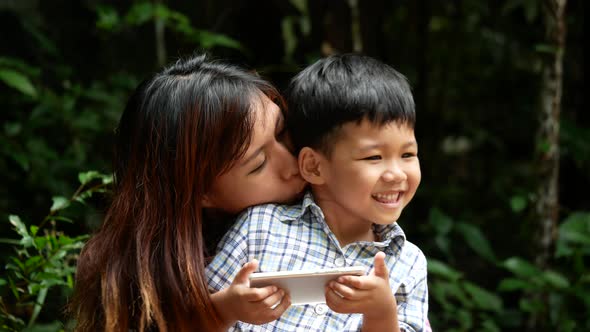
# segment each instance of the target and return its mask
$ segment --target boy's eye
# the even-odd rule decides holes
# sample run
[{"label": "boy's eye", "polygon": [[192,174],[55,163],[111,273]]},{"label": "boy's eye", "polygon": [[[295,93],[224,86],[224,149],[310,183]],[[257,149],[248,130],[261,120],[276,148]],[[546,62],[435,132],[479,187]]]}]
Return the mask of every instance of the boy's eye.
[{"label": "boy's eye", "polygon": [[382,159],[380,155],[373,155],[375,156],[371,156],[364,158],[362,159],[364,160],[380,160]]},{"label": "boy's eye", "polygon": [[416,156],[418,154],[414,153],[404,153],[403,155],[402,153],[402,158],[411,158]]},{"label": "boy's eye", "polygon": [[266,157],[257,167],[248,173],[248,175],[259,173],[264,167],[267,161]]}]

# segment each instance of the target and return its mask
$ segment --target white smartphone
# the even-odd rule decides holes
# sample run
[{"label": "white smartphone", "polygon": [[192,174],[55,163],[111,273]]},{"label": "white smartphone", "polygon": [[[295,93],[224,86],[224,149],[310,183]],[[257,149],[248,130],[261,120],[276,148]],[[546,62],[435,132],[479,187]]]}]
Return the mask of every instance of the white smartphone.
[{"label": "white smartphone", "polygon": [[264,272],[252,273],[250,276],[250,287],[262,287],[274,285],[290,293],[292,305],[297,305],[321,303],[325,303],[325,285],[330,281],[345,275],[351,275],[360,276],[365,274],[366,268],[362,266],[347,267],[326,269],[312,270],[291,271],[271,272]]}]

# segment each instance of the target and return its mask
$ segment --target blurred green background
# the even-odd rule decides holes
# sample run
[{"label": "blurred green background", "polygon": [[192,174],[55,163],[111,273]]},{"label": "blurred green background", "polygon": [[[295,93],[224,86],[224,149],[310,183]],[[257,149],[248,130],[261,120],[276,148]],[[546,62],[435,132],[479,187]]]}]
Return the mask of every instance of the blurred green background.
[{"label": "blurred green background", "polygon": [[561,15],[555,1],[516,0],[390,1],[337,0],[79,1],[0,0],[0,254],[0,330],[61,331],[72,326],[62,311],[72,288],[77,254],[89,234],[100,224],[108,198],[113,131],[129,94],[139,81],[178,57],[204,51],[221,58],[256,70],[282,90],[297,71],[325,54],[357,51],[379,58],[405,74],[413,87],[418,117],[416,133],[419,144],[423,179],[417,194],[399,221],[409,239],[421,248],[429,260],[430,319],[435,331],[590,331],[590,202],[586,193],[590,185],[590,121],[583,102],[583,0],[569,1]]}]

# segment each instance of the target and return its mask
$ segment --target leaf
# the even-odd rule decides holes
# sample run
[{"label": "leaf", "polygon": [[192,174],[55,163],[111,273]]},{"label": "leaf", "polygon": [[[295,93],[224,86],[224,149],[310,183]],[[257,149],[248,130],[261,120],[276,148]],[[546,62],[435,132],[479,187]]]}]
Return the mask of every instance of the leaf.
[{"label": "leaf", "polygon": [[429,222],[435,229],[437,234],[445,235],[449,233],[453,226],[453,220],[437,208],[433,208],[430,212],[429,217]]},{"label": "leaf", "polygon": [[4,131],[6,136],[9,137],[13,137],[18,135],[22,130],[22,124],[18,122],[6,122],[4,126]]},{"label": "leaf", "polygon": [[88,171],[86,172],[82,172],[78,174],[78,178],[81,184],[84,185],[88,184],[90,181],[103,177],[99,172],[95,171]]},{"label": "leaf", "polygon": [[37,92],[30,80],[26,76],[21,73],[11,69],[4,68],[0,70],[0,81],[2,81],[7,85],[19,91],[24,94],[34,98],[37,96]]},{"label": "leaf", "polygon": [[26,327],[22,332],[60,332],[64,331],[64,324],[58,321],[55,321],[51,323],[42,323],[44,324],[36,323],[30,327]]},{"label": "leaf", "polygon": [[576,212],[567,217],[559,227],[558,238],[556,244],[556,256],[561,257],[571,255],[577,250],[586,255],[590,255],[590,213],[584,212]]},{"label": "leaf", "polygon": [[50,209],[52,213],[56,211],[62,210],[70,205],[70,201],[66,198],[62,196],[53,196],[52,199],[53,203]]},{"label": "leaf", "polygon": [[138,26],[147,22],[151,20],[154,16],[154,8],[153,4],[146,2],[141,2],[133,5],[125,16],[125,21],[129,24]]},{"label": "leaf", "polygon": [[461,273],[455,270],[448,265],[444,263],[434,259],[428,259],[427,268],[429,274],[437,275],[445,278],[449,280],[458,280],[462,275]]},{"label": "leaf", "polygon": [[526,198],[524,196],[518,195],[520,196],[513,196],[510,200],[510,204],[512,211],[517,213],[520,212],[526,208],[527,202]]},{"label": "leaf", "polygon": [[43,288],[39,291],[33,310],[33,312],[29,321],[28,325],[29,327],[33,325],[37,318],[42,308],[45,303],[46,295],[47,297],[48,288]]},{"label": "leaf", "polygon": [[570,283],[568,279],[566,277],[556,271],[548,270],[543,272],[543,279],[550,285],[558,289],[565,289],[569,287],[570,287]]},{"label": "leaf", "polygon": [[34,267],[34,266],[42,260],[42,257],[40,256],[32,256],[26,260],[24,264],[26,268]]},{"label": "leaf", "polygon": [[201,45],[205,49],[209,49],[216,46],[221,46],[234,49],[243,50],[242,45],[236,40],[224,35],[220,34],[213,33],[205,30],[197,30],[194,37]]},{"label": "leaf", "polygon": [[97,14],[98,18],[96,22],[96,26],[101,29],[111,31],[116,30],[120,25],[120,18],[118,12],[113,7],[106,5],[98,5],[96,9]]},{"label": "leaf", "polygon": [[464,287],[467,292],[472,298],[474,302],[479,308],[496,312],[500,312],[502,308],[502,302],[500,297],[474,284],[469,282],[465,282]]},{"label": "leaf", "polygon": [[523,290],[527,290],[532,288],[532,284],[526,281],[520,279],[512,278],[504,278],[500,283],[498,287],[499,292],[500,291],[510,291]]},{"label": "leaf", "polygon": [[111,174],[107,175],[103,175],[102,179],[102,183],[105,184],[111,184],[113,181],[113,175]]},{"label": "leaf", "polygon": [[556,54],[558,50],[558,46],[554,45],[544,44],[537,44],[534,46],[534,50],[539,53],[552,54]]},{"label": "leaf", "polygon": [[480,229],[472,225],[464,223],[458,223],[456,226],[457,230],[462,234],[464,239],[471,248],[482,257],[486,259],[491,262],[496,262],[496,257],[487,239],[483,234]]},{"label": "leaf", "polygon": [[23,237],[29,236],[29,234],[25,225],[20,219],[20,217],[16,215],[10,215],[9,218],[10,223],[14,226],[15,226],[17,233]]},{"label": "leaf", "polygon": [[541,270],[529,262],[518,257],[511,257],[503,262],[502,266],[516,275],[525,278],[529,278],[537,276],[541,274]]}]

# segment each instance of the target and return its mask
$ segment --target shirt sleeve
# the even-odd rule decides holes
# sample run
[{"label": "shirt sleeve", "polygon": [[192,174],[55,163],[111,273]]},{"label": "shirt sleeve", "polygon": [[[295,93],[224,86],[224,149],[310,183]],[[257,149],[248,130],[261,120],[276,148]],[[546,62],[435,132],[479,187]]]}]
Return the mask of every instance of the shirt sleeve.
[{"label": "shirt sleeve", "polygon": [[206,267],[205,272],[210,292],[216,292],[229,286],[241,268],[248,260],[248,221],[243,214],[223,237],[219,243],[217,252],[210,264]]},{"label": "shirt sleeve", "polygon": [[405,299],[398,302],[398,318],[400,330],[408,332],[420,332],[425,331],[428,311],[427,265],[426,259],[422,252],[418,249],[418,253],[410,271],[409,278],[410,282],[408,282],[396,292],[396,298],[400,296]]}]

